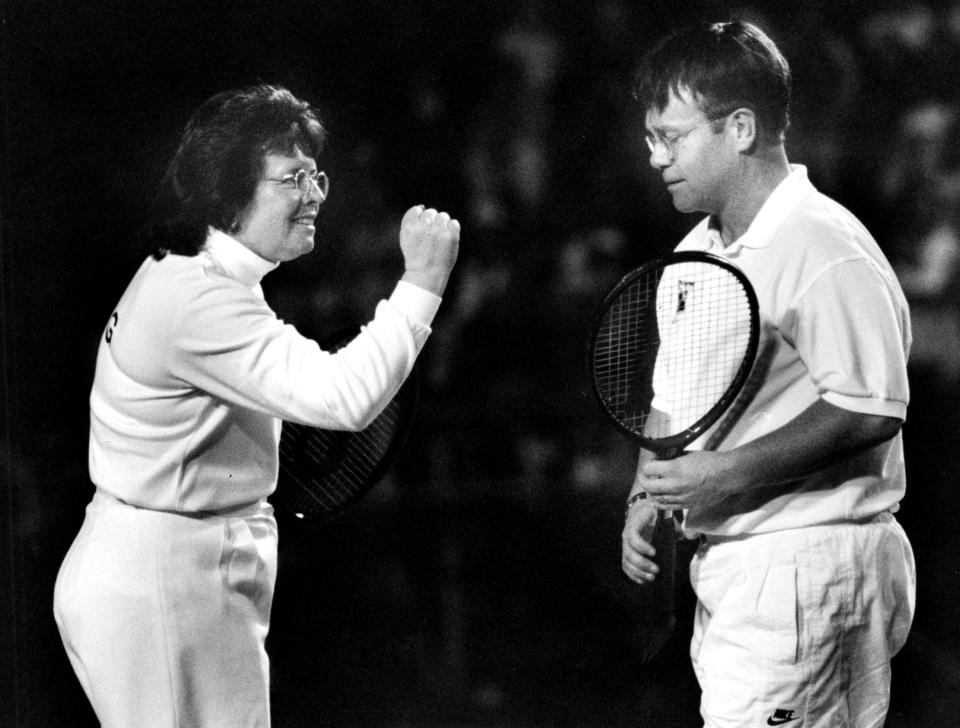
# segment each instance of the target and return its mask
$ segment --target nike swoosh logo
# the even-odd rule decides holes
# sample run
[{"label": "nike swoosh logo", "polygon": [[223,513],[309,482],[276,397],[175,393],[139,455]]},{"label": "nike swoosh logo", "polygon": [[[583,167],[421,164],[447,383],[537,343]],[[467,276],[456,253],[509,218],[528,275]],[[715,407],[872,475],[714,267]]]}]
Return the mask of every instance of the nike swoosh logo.
[{"label": "nike swoosh logo", "polygon": [[798,717],[790,717],[782,718],[770,717],[767,721],[768,726],[773,726],[782,725],[793,721],[798,720]]}]

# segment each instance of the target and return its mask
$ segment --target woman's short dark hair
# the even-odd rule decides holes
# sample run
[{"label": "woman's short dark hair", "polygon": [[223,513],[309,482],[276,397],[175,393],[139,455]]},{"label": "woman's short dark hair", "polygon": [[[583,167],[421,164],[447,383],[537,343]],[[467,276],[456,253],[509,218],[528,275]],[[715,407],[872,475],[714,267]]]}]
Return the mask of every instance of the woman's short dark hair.
[{"label": "woman's short dark hair", "polygon": [[656,109],[661,112],[669,103],[671,94],[679,94],[682,89],[688,89],[709,119],[719,118],[741,107],[751,108],[759,119],[760,133],[774,139],[782,139],[789,123],[789,106],[792,82],[789,64],[771,39],[755,25],[737,20],[726,22],[696,24],[669,36],[646,54],[641,62],[635,79],[634,94],[645,110]]},{"label": "woman's short dark hair", "polygon": [[283,87],[258,85],[219,93],[205,102],[196,110],[184,129],[177,149],[161,183],[151,218],[143,232],[147,244],[158,259],[167,254],[196,255],[206,238],[208,225],[230,233],[235,227],[240,213],[251,200],[262,176],[264,156],[271,153],[291,154],[297,149],[316,159],[324,146],[325,130],[315,109]]}]

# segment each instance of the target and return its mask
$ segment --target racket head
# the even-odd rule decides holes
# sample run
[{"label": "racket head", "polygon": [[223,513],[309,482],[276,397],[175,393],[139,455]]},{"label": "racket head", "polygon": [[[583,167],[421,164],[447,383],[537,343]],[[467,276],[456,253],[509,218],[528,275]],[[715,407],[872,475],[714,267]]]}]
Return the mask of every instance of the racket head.
[{"label": "racket head", "polygon": [[[415,366],[396,394],[377,417],[363,430],[355,432],[329,430],[285,421],[282,427],[279,449],[280,464],[277,488],[271,498],[272,502],[298,519],[313,524],[323,524],[341,515],[360,500],[383,478],[401,448],[412,423],[419,395],[419,368]],[[340,331],[323,341],[320,347],[329,351],[335,351],[350,342],[359,331],[358,327]]]},{"label": "racket head", "polygon": [[[710,428],[734,400],[750,374],[759,343],[760,322],[756,293],[743,272],[728,260],[706,252],[684,251],[652,261],[629,272],[604,296],[595,318],[589,348],[589,369],[593,390],[602,410],[620,430],[660,457],[671,457]],[[654,395],[663,400],[667,390],[671,416],[659,419],[653,415]]]}]

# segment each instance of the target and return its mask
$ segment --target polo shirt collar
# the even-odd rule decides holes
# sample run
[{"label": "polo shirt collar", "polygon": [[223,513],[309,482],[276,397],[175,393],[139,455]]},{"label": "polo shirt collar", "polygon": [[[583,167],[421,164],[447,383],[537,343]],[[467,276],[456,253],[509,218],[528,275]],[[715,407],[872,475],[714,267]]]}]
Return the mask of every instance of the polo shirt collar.
[{"label": "polo shirt collar", "polygon": [[231,236],[216,228],[209,227],[207,237],[203,249],[219,263],[230,276],[252,288],[261,282],[262,278],[268,273],[275,269],[279,264],[262,258]]},{"label": "polo shirt collar", "polygon": [[740,238],[724,248],[719,232],[719,223],[713,215],[709,217],[707,239],[710,251],[721,251],[728,255],[737,252],[741,247],[759,249],[767,247],[782,224],[785,217],[812,192],[816,189],[808,179],[807,168],[803,165],[791,164],[789,174],[773,191],[764,203],[747,230]]}]

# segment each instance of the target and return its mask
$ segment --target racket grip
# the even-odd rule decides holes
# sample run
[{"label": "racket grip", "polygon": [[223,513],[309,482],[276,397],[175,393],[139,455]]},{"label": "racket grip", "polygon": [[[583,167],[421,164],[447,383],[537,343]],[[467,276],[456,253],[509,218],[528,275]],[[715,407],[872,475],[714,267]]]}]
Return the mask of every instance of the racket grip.
[{"label": "racket grip", "polygon": [[645,612],[635,630],[634,636],[642,661],[646,662],[655,657],[671,635],[676,623],[675,595],[676,553],[676,543],[677,539],[674,519],[672,512],[660,511],[651,540],[657,552],[655,560],[660,569],[657,577],[643,588]]},{"label": "racket grip", "polygon": [[661,594],[655,603],[658,613],[672,622],[675,610],[676,541],[677,542],[676,526],[672,511],[660,511],[652,538],[652,544],[657,551],[656,561],[660,570],[654,582]]}]

